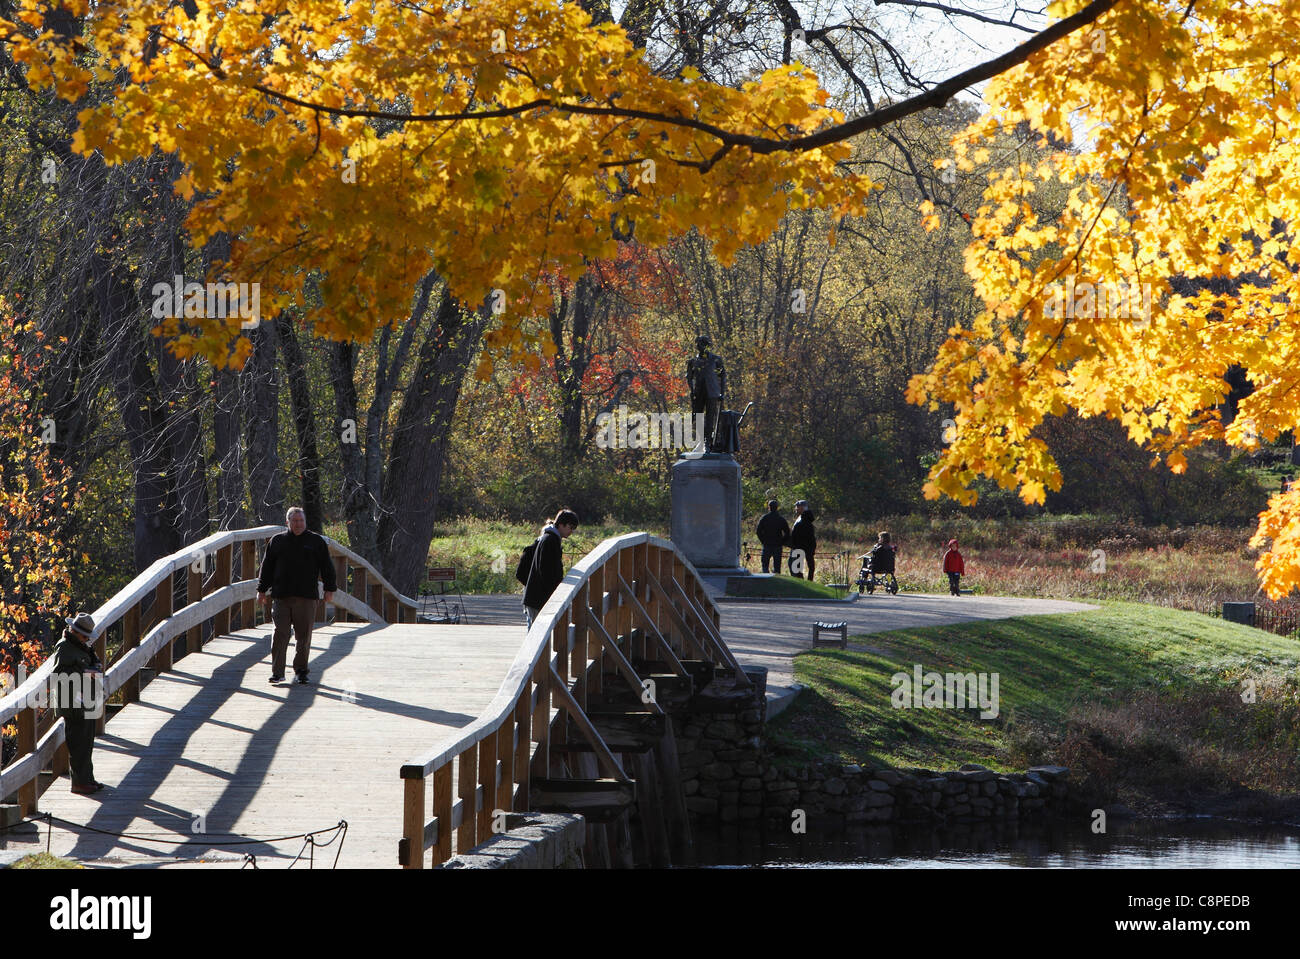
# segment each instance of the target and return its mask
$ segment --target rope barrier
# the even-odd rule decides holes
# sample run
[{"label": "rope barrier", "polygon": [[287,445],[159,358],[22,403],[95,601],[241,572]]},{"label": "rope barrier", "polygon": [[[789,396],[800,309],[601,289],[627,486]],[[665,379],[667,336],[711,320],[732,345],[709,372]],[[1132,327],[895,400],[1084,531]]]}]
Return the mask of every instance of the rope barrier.
[{"label": "rope barrier", "polygon": [[[315,847],[326,848],[339,839],[339,845],[332,868],[336,868],[348,827],[346,820],[341,819],[335,826],[287,836],[268,838],[252,838],[236,840],[167,839],[102,829],[85,824],[77,823],[44,812],[26,817],[18,823],[0,828],[0,832],[8,831],[22,825],[44,821],[47,825],[47,837],[46,852],[50,853],[53,827],[55,821],[70,832],[84,831],[133,841],[177,846],[198,845],[209,847],[220,847],[284,842],[295,839],[304,839],[303,846],[289,868],[301,858],[303,851],[310,848],[309,867],[314,867],[314,851]],[[245,867],[251,863],[254,869],[258,868],[254,854],[245,853]],[[327,841],[318,843],[315,837],[328,833],[335,834]]]}]

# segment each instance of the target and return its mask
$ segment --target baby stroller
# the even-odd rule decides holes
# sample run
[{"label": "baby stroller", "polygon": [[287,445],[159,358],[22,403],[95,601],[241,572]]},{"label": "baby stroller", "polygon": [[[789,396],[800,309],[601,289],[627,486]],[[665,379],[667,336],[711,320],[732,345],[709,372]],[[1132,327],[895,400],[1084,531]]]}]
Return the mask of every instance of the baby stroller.
[{"label": "baby stroller", "polygon": [[856,583],[860,594],[867,592],[873,593],[877,585],[882,586],[889,594],[898,594],[898,585],[894,573],[894,550],[885,546],[878,557],[875,549],[858,557],[862,562]]}]

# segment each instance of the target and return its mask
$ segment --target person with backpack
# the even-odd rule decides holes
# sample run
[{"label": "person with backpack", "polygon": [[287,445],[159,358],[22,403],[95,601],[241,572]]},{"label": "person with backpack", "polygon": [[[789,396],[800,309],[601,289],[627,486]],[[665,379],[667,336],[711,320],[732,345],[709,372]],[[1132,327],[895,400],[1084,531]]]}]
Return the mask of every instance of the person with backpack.
[{"label": "person with backpack", "polygon": [[536,541],[525,549],[515,576],[525,587],[523,602],[526,626],[530,628],[548,599],[564,578],[562,540],[568,538],[576,529],[579,524],[577,514],[565,507],[557,513],[553,521],[544,528]]},{"label": "person with backpack", "polygon": [[964,560],[958,549],[957,539],[953,539],[948,542],[947,548],[942,559],[942,567],[949,580],[951,595],[960,596],[959,580],[964,573]]},{"label": "person with backpack", "polygon": [[790,528],[785,518],[778,512],[779,502],[774,499],[768,502],[768,512],[758,522],[756,529],[757,536],[762,546],[762,572],[766,574],[769,570],[769,563],[774,557],[775,563],[773,571],[779,575],[781,571],[782,548],[790,539]]}]

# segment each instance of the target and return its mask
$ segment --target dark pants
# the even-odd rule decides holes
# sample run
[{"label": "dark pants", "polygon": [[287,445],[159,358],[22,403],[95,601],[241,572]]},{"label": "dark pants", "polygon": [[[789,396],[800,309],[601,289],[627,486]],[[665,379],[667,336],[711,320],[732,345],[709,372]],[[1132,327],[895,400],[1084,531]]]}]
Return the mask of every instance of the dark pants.
[{"label": "dark pants", "polygon": [[960,595],[960,591],[959,582],[961,574],[954,572],[949,572],[948,575],[950,586],[950,591],[952,595]]},{"label": "dark pants", "polygon": [[275,625],[272,647],[272,675],[284,676],[288,644],[291,628],[296,640],[296,649],[293,663],[295,673],[307,672],[312,630],[318,599],[299,597],[274,598],[272,616]]},{"label": "dark pants", "polygon": [[72,785],[78,787],[88,787],[96,784],[91,758],[97,726],[97,719],[84,718],[79,711],[64,715],[65,735],[69,756]]},{"label": "dark pants", "polygon": [[[804,572],[807,579],[811,581],[814,577],[815,567],[815,561],[813,553],[805,550],[803,554],[804,562]],[[790,565],[790,574],[797,577],[800,575],[794,571],[793,556],[793,549],[792,551]]]},{"label": "dark pants", "polygon": [[774,558],[775,562],[773,570],[776,574],[780,574],[782,558],[782,545],[778,544],[774,546],[763,545],[762,550],[762,573],[769,573],[769,561]]}]

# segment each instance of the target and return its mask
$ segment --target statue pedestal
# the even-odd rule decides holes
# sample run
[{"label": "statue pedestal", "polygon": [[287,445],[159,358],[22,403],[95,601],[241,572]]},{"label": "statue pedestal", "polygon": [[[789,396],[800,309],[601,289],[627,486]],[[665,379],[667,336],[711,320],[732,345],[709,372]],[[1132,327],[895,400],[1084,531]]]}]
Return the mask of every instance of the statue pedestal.
[{"label": "statue pedestal", "polygon": [[671,498],[671,540],[699,570],[738,570],[740,560],[742,511],[740,466],[730,454],[686,453],[672,465]]}]

